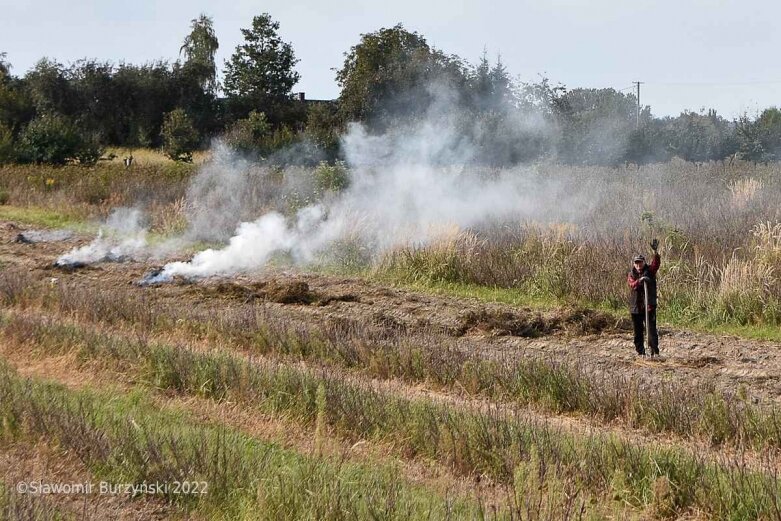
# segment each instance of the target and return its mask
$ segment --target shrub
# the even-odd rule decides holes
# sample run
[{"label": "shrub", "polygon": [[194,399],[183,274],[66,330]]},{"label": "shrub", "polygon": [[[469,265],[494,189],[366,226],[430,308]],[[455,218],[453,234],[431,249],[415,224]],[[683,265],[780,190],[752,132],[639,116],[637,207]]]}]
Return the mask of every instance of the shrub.
[{"label": "shrub", "polygon": [[324,161],[315,168],[314,173],[318,190],[319,192],[332,191],[339,192],[347,187],[349,183],[349,173],[344,162],[338,161],[331,165]]},{"label": "shrub", "polygon": [[161,136],[163,140],[163,151],[167,156],[176,161],[192,162],[192,152],[198,148],[199,144],[199,137],[190,117],[186,113],[183,109],[178,108],[166,114],[161,131]]},{"label": "shrub", "polygon": [[103,155],[106,149],[101,145],[99,137],[96,133],[82,138],[81,143],[75,154],[75,158],[83,165],[95,165]]},{"label": "shrub", "polygon": [[8,127],[1,123],[0,124],[0,164],[9,163],[13,162],[15,158],[13,139],[12,133]]},{"label": "shrub", "polygon": [[285,125],[274,129],[263,112],[252,111],[247,118],[239,120],[229,127],[223,137],[224,141],[235,150],[248,155],[266,157],[275,152],[294,144],[297,140],[297,135],[292,129]]},{"label": "shrub", "polygon": [[225,142],[233,149],[246,154],[255,153],[265,153],[264,145],[271,133],[271,126],[264,112],[252,111],[247,118],[238,120],[229,127],[224,136]]},{"label": "shrub", "polygon": [[304,132],[306,136],[316,147],[324,152],[329,159],[335,158],[339,150],[339,134],[343,129],[335,107],[324,103],[318,103],[310,108],[308,112],[306,126]]},{"label": "shrub", "polygon": [[275,151],[283,149],[292,145],[297,141],[297,135],[290,127],[284,125],[274,131],[264,143],[264,151],[268,154]]},{"label": "shrub", "polygon": [[65,164],[68,160],[74,158],[80,149],[83,141],[75,127],[62,116],[55,114],[48,114],[39,117],[30,122],[21,133],[19,146],[20,150],[20,158],[23,162],[44,163],[59,165]]}]

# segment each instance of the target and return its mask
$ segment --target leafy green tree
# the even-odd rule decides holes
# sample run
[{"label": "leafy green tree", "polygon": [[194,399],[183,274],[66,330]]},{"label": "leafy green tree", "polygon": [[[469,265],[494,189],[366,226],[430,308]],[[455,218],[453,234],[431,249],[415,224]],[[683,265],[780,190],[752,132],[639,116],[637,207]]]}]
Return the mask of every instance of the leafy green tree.
[{"label": "leafy green tree", "polygon": [[472,70],[469,83],[469,89],[472,99],[472,106],[479,110],[506,110],[517,101],[512,80],[499,56],[496,62],[492,67],[487,57],[487,53],[484,51],[477,65]]},{"label": "leafy green tree", "polygon": [[16,154],[14,148],[13,136],[11,130],[2,122],[0,122],[0,165],[13,162],[16,160]]},{"label": "leafy green tree", "polygon": [[87,60],[81,60],[65,71],[74,107],[69,115],[86,133],[99,135],[101,141],[107,144],[130,146],[162,146],[161,130],[164,114],[181,107],[192,119],[199,134],[216,131],[214,95],[204,90],[201,85],[202,76],[197,75],[196,70],[176,62],[172,65],[164,61],[152,62],[144,65],[122,64],[115,67],[110,64]]},{"label": "leafy green tree", "polygon": [[764,110],[759,117],[756,123],[759,128],[759,134],[760,140],[766,150],[773,155],[774,160],[781,158],[781,111],[777,108],[773,107]]},{"label": "leafy green tree", "polygon": [[666,161],[670,159],[671,155],[671,149],[669,139],[669,127],[671,118],[661,119],[656,119],[648,117],[640,127],[632,131],[629,135],[626,146],[625,161],[637,164],[643,164]]},{"label": "leafy green tree", "polygon": [[[110,63],[93,60],[81,60],[68,67],[47,59],[42,60],[24,78],[22,91],[29,92],[36,114],[57,113],[68,117],[91,141],[96,136],[101,143],[130,146],[160,146],[162,142],[161,130],[164,115],[178,107],[183,108],[192,119],[199,134],[215,133],[217,128],[215,94],[211,89],[215,77],[214,56],[216,45],[209,17],[202,16],[193,21],[192,33],[185,39],[182,51],[187,58],[186,63],[158,61],[138,66],[124,63],[115,66]],[[7,121],[3,114],[9,96],[0,89],[0,117]],[[24,119],[21,114],[17,103],[15,119]],[[5,124],[13,129],[19,127],[18,123]]]},{"label": "leafy green tree", "polygon": [[161,131],[164,115],[178,107],[181,93],[177,85],[175,72],[169,64],[163,61],[158,61],[139,66],[130,64],[119,64],[113,76],[115,96],[124,101],[114,106],[119,120],[115,130],[116,136],[109,141],[128,146],[148,146],[157,147],[162,145]]},{"label": "leafy green tree", "polygon": [[[540,106],[548,104],[547,99],[540,102],[527,103],[525,97],[530,94],[525,87],[520,87],[513,81],[499,56],[493,66],[489,62],[485,51],[477,64],[471,71],[468,85],[471,102],[467,111],[460,117],[462,133],[470,137],[471,142],[475,144],[474,161],[481,164],[499,167],[537,159],[548,152],[550,139],[549,120],[546,116],[548,109],[541,110]],[[543,89],[548,87],[545,83]]]},{"label": "leafy green tree", "polygon": [[188,162],[192,161],[192,152],[196,150],[200,143],[198,134],[191,120],[185,111],[181,108],[177,108],[165,115],[161,131],[161,135],[163,139],[163,151],[167,156],[176,161],[183,161]]},{"label": "leafy green tree", "polygon": [[761,161],[765,161],[765,151],[763,146],[759,137],[758,126],[745,114],[736,121],[736,133],[739,144],[739,154],[742,159],[755,162]]},{"label": "leafy green tree", "polygon": [[339,136],[343,128],[342,124],[338,115],[338,108],[330,103],[318,103],[313,105],[309,109],[304,134],[318,149],[324,152],[327,159],[332,160],[338,156],[339,150]]},{"label": "leafy green tree", "polygon": [[533,112],[537,112],[544,115],[548,119],[553,120],[557,102],[567,91],[566,87],[561,84],[552,85],[550,79],[542,76],[538,82],[527,82],[521,83],[517,96],[519,106],[526,111]]},{"label": "leafy green tree", "polygon": [[360,42],[351,48],[336,78],[341,90],[339,101],[342,118],[346,121],[362,121],[375,128],[384,128],[396,120],[410,118],[425,112],[435,97],[432,87],[440,84],[456,94],[455,104],[461,103],[466,90],[467,76],[463,63],[455,57],[448,56],[429,46],[424,37],[417,33],[408,31],[400,24],[390,28],[383,28],[375,32],[362,35]]},{"label": "leafy green tree", "polygon": [[82,146],[82,139],[75,126],[64,117],[57,114],[44,114],[31,121],[21,133],[19,141],[19,159],[24,162],[43,163],[58,165],[64,164],[69,160],[75,158]]},{"label": "leafy green tree", "polygon": [[10,76],[10,72],[11,66],[7,59],[7,52],[0,52],[0,82],[5,82]]},{"label": "leafy green tree", "polygon": [[[559,158],[567,163],[578,164],[617,164],[625,159],[630,136],[636,127],[636,98],[632,95],[626,95],[611,89],[584,89],[580,88],[564,92],[552,100],[556,122],[560,133],[558,148]],[[641,121],[645,125],[650,118],[650,109],[646,106],[641,113]]]},{"label": "leafy green tree", "polygon": [[668,121],[667,141],[670,153],[688,161],[700,162],[714,160],[721,160],[737,151],[737,144],[732,125],[721,117],[713,110],[709,110],[706,115],[685,111],[678,117]]},{"label": "leafy green tree", "polygon": [[490,72],[490,77],[492,89],[492,94],[499,97],[501,99],[512,94],[512,81],[508,72],[501,59],[501,55],[499,55],[496,62]]},{"label": "leafy green tree", "polygon": [[745,115],[738,120],[736,131],[739,143],[739,149],[741,158],[756,162],[766,162],[781,159],[781,111],[777,108],[770,108],[765,110],[753,121]]},{"label": "leafy green tree", "polygon": [[176,105],[185,109],[192,119],[195,126],[199,133],[203,135],[210,135],[216,133],[222,125],[218,120],[218,107],[216,95],[218,88],[215,54],[220,46],[214,30],[212,18],[202,13],[198,18],[191,20],[191,31],[186,37],[179,52],[185,55],[185,62],[181,65],[177,61],[173,66],[172,77],[178,96]]},{"label": "leafy green tree", "polygon": [[33,69],[25,75],[25,85],[31,96],[37,114],[56,113],[67,116],[74,116],[78,111],[78,100],[68,76],[68,70],[58,62],[43,58],[37,62]]},{"label": "leafy green tree", "polygon": [[121,105],[125,100],[120,99],[116,92],[113,75],[114,71],[113,65],[107,62],[99,62],[95,60],[80,60],[74,64],[65,72],[73,98],[73,111],[72,116],[82,130],[91,136],[90,141],[96,139],[100,141],[110,139],[118,122],[117,118],[118,114],[117,107]]},{"label": "leafy green tree", "polygon": [[10,74],[11,65],[5,59],[6,53],[0,53],[0,125],[14,136],[20,131],[22,127],[34,117],[35,111],[32,100],[29,95],[29,90],[25,87],[24,83]]},{"label": "leafy green tree", "polygon": [[486,103],[486,101],[492,97],[493,89],[491,74],[491,66],[485,49],[478,63],[472,73],[470,84],[470,89],[474,99],[474,104],[481,109]]},{"label": "leafy green tree", "polygon": [[215,55],[219,47],[219,43],[214,30],[212,18],[202,13],[198,18],[191,20],[191,32],[187,35],[179,53],[184,53],[186,60],[184,67],[198,80],[201,87],[207,92],[216,93],[217,87]]},{"label": "leafy green tree", "polygon": [[224,90],[231,105],[232,112],[237,115],[244,115],[253,109],[262,109],[268,114],[274,111],[277,105],[283,105],[291,101],[291,89],[300,80],[300,75],[294,70],[297,60],[291,44],[283,41],[278,34],[279,23],[273,20],[268,13],[253,18],[251,29],[241,29],[245,42],[238,46],[225,67]]}]

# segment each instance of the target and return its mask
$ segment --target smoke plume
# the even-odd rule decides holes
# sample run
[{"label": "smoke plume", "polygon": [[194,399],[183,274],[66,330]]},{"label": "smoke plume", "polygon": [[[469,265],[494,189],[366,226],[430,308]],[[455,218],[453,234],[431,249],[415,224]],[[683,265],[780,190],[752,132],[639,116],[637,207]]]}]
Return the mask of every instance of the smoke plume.
[{"label": "smoke plume", "polygon": [[342,139],[349,175],[349,186],[341,192],[321,194],[320,198],[286,217],[278,204],[291,194],[312,194],[312,171],[285,170],[281,183],[269,169],[252,174],[250,166],[240,160],[232,161],[225,149],[218,149],[218,159],[197,176],[190,192],[197,210],[190,233],[193,237],[217,238],[230,220],[246,213],[248,199],[270,210],[255,220],[240,222],[225,248],[204,250],[187,262],[171,262],[142,282],[149,283],[165,282],[175,276],[194,278],[249,272],[260,269],[276,254],[282,254],[294,263],[305,264],[346,241],[357,242],[372,255],[404,244],[424,244],[443,232],[477,226],[492,221],[535,219],[564,219],[585,212],[593,202],[551,180],[542,179],[534,168],[492,169],[474,166],[472,158],[479,152],[447,113],[438,113],[415,124],[373,136],[361,124],[352,124]]},{"label": "smoke plume", "polygon": [[100,262],[121,262],[145,255],[146,247],[146,232],[142,225],[142,214],[140,210],[128,208],[116,208],[111,214],[105,223],[100,227],[97,237],[87,245],[72,250],[60,256],[55,262],[56,266],[68,267],[79,266]]}]

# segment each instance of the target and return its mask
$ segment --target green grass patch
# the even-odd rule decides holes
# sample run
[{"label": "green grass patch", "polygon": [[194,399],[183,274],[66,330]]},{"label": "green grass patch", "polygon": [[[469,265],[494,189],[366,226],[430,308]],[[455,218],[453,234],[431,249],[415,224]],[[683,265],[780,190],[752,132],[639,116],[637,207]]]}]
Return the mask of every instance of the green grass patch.
[{"label": "green grass patch", "polygon": [[36,226],[55,229],[60,228],[65,228],[84,233],[97,231],[96,226],[75,215],[37,207],[23,207],[4,205],[0,207],[0,220],[18,222],[27,225]]},{"label": "green grass patch", "polygon": [[[319,268],[312,266],[312,271],[334,274],[357,276],[418,292],[475,299],[481,301],[548,311],[565,306],[579,305],[609,313],[617,318],[628,318],[628,310],[608,302],[595,302],[570,298],[564,299],[548,294],[526,291],[522,289],[480,285],[471,283],[441,281],[423,277],[410,278],[407,274],[394,270],[377,271],[366,268],[339,269],[333,266]],[[694,313],[667,308],[662,300],[659,311],[659,324],[671,327],[690,329],[706,333],[734,335],[745,338],[760,340],[781,341],[781,328],[774,324],[762,323],[737,323],[733,320],[708,316],[705,311]],[[38,207],[23,207],[8,205],[0,205],[0,220],[13,221],[28,225],[49,228],[66,228],[82,233],[95,233],[99,226],[93,222],[89,222],[76,215]],[[208,248],[218,248],[222,245],[199,242],[187,246],[186,253],[193,254]],[[175,235],[153,232],[146,236],[150,245],[160,244]]]},{"label": "green grass patch", "polygon": [[699,332],[723,335],[733,335],[742,338],[765,341],[781,342],[781,328],[778,326],[766,324],[747,325],[731,324],[721,324],[703,323],[698,321],[680,320],[670,320],[666,318],[664,313],[660,312],[659,316],[662,321],[676,327],[685,328],[690,330]]}]

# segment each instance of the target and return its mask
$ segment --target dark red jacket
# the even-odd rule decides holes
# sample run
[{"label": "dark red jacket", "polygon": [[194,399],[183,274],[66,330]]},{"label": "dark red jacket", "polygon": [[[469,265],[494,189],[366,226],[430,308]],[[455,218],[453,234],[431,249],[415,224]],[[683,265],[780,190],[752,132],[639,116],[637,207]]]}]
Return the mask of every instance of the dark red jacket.
[{"label": "dark red jacket", "polygon": [[650,264],[646,264],[641,273],[634,267],[630,270],[627,278],[628,284],[631,289],[629,301],[630,312],[634,314],[643,313],[645,310],[645,303],[644,286],[640,279],[645,275],[648,279],[648,293],[649,311],[656,309],[657,303],[657,292],[656,275],[661,263],[660,255],[656,252]]}]

